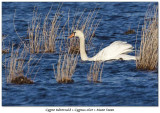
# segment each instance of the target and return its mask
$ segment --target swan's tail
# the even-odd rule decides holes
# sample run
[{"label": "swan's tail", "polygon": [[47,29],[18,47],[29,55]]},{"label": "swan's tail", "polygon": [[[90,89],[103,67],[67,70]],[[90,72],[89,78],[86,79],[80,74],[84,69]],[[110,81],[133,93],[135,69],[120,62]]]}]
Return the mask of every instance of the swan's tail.
[{"label": "swan's tail", "polygon": [[135,56],[127,55],[129,53],[134,51],[133,48],[133,46],[132,45],[127,43],[128,42],[119,41],[115,41],[113,44],[117,45],[118,49],[117,47],[118,51],[118,57],[117,58],[125,60],[136,60],[136,57]]}]

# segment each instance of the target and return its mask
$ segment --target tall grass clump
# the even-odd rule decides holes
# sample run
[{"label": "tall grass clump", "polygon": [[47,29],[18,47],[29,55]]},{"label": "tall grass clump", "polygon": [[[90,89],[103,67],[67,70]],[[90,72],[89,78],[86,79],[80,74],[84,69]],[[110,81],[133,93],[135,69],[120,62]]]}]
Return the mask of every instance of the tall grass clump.
[{"label": "tall grass clump", "polygon": [[[84,34],[86,41],[86,49],[89,49],[92,44],[92,39],[95,35],[95,32],[101,20],[102,19],[97,19],[98,10],[96,10],[96,7],[92,12],[92,10],[88,12],[86,12],[86,8],[83,12],[75,12],[73,20],[69,18],[69,15],[68,18],[69,21],[67,22],[71,22],[68,25],[68,33],[70,34],[75,30],[81,30]],[[70,53],[80,53],[80,43],[78,38],[73,38],[68,41],[67,40],[67,45],[70,49]],[[84,15],[87,13],[88,13],[88,15]]]},{"label": "tall grass clump", "polygon": [[141,37],[141,41],[140,45],[139,52],[136,53],[137,57],[138,56],[136,61],[136,65],[137,69],[146,70],[153,70],[157,69],[158,63],[158,9],[159,8],[155,7],[152,9],[148,10],[145,17],[144,24],[142,28]]},{"label": "tall grass clump", "polygon": [[101,77],[102,79],[102,74],[104,63],[96,61],[96,62],[93,63],[93,61],[90,67],[90,70],[87,76],[88,80],[88,81],[96,83],[102,82]]},{"label": "tall grass clump", "polygon": [[27,47],[22,48],[20,45],[15,51],[14,48],[13,44],[12,43],[11,54],[10,52],[11,56],[7,59],[5,59],[5,67],[6,71],[5,72],[7,79],[7,83],[22,84],[31,84],[33,83],[33,79],[32,81],[31,79],[27,77],[27,75],[31,75],[34,69],[33,67],[31,70],[30,65],[31,67],[31,62],[33,59],[33,57],[32,56],[28,56],[28,51]]},{"label": "tall grass clump", "polygon": [[56,70],[53,64],[53,66],[54,74],[57,82],[60,83],[73,83],[74,81],[72,78],[73,74],[75,71],[78,60],[78,56],[77,54],[73,54],[65,53],[64,55],[60,54],[59,57],[58,63],[57,66]]},{"label": "tall grass clump", "polygon": [[50,13],[52,9],[52,6],[50,9],[48,13],[45,17],[44,20],[42,19],[41,15],[38,15],[38,8],[35,7],[33,11],[33,14],[32,21],[28,28],[29,42],[30,52],[33,53],[37,53],[44,52],[46,53],[51,52],[49,53],[55,52],[55,40],[58,35],[58,31],[60,24],[61,20],[60,16],[61,12],[60,13],[61,6],[58,6],[58,7],[53,17],[52,15],[52,18],[49,18]]}]

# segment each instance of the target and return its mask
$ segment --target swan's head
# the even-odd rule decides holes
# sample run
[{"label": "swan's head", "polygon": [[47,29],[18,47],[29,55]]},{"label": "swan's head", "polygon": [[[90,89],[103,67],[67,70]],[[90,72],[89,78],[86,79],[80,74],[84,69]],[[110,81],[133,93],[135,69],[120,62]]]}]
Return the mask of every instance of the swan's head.
[{"label": "swan's head", "polygon": [[84,37],[84,36],[83,32],[79,30],[75,30],[69,37],[70,38],[75,37],[79,37],[80,38]]}]

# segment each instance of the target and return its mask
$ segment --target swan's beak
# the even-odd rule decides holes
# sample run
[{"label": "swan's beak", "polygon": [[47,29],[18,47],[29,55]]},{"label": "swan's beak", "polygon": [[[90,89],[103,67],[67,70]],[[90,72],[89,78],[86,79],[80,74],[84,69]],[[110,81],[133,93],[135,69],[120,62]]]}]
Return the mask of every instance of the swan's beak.
[{"label": "swan's beak", "polygon": [[73,32],[68,38],[71,38],[75,36]]}]

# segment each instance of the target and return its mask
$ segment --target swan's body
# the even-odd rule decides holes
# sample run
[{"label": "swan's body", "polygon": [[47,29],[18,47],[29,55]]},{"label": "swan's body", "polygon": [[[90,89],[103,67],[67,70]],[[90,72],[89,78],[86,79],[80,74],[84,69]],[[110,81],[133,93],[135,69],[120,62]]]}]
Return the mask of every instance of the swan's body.
[{"label": "swan's body", "polygon": [[82,60],[85,61],[99,61],[114,60],[122,59],[125,60],[134,60],[137,58],[134,56],[127,55],[127,53],[134,51],[131,49],[133,49],[132,45],[127,43],[127,42],[120,41],[116,41],[112,43],[108,46],[103,49],[94,56],[90,58],[87,55],[85,49],[85,40],[83,32],[79,31],[81,30],[76,30],[70,37],[70,38],[75,36],[78,37],[79,37],[80,41],[80,55]]}]

